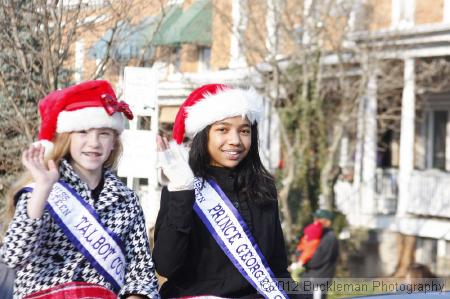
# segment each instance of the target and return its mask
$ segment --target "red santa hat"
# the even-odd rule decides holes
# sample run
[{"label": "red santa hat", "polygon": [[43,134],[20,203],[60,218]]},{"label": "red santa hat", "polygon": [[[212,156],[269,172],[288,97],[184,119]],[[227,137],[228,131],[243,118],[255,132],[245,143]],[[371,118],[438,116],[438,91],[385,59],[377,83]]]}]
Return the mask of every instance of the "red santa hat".
[{"label": "red santa hat", "polygon": [[192,138],[199,132],[209,125],[226,118],[238,116],[247,117],[252,124],[260,118],[262,113],[262,97],[253,89],[240,89],[221,84],[207,84],[196,89],[191,93],[180,107],[175,119],[173,130],[173,138],[179,144],[181,144],[185,136]]},{"label": "red santa hat", "polygon": [[124,128],[124,114],[130,121],[133,117],[132,111],[126,103],[118,101],[114,91],[108,81],[102,80],[93,80],[74,85],[64,89],[53,91],[45,97],[39,102],[39,111],[41,118],[41,124],[37,141],[45,146],[47,155],[52,146],[52,141],[56,133],[68,132],[86,130],[94,128],[110,128],[115,130],[120,134]]}]

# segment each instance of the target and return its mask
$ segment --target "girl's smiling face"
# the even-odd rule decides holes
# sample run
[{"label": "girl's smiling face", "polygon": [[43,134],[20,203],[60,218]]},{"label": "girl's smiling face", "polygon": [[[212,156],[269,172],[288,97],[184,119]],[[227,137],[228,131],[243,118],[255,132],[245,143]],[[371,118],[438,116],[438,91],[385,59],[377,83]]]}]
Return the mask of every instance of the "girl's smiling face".
[{"label": "girl's smiling face", "polygon": [[248,119],[240,116],[236,116],[234,117],[226,118],[211,125],[208,135],[208,152],[211,158],[210,165],[214,166],[230,168],[235,168],[247,155],[251,146],[251,125]]},{"label": "girl's smiling face", "polygon": [[103,167],[103,165],[110,155],[114,147],[116,135],[113,129],[105,128],[101,128],[99,129],[88,129],[90,130],[72,132],[70,136],[70,154],[72,159],[71,163],[76,172],[86,175],[96,175],[100,174]]}]

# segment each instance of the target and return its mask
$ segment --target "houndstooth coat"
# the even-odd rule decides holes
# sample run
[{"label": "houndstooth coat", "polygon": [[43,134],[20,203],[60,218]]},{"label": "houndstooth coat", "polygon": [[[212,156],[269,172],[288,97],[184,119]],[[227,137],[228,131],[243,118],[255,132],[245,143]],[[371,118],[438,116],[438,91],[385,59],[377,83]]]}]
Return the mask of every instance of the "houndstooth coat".
[{"label": "houndstooth coat", "polygon": [[[73,281],[82,281],[101,285],[112,290],[112,285],[92,267],[84,257],[71,243],[57,224],[46,210],[40,219],[30,219],[27,214],[27,201],[31,196],[31,192],[25,192],[19,197],[14,218],[8,228],[0,254],[7,265],[17,270],[17,276],[14,289],[14,298],[21,298],[25,295],[63,283]],[[127,263],[124,286],[120,291],[119,296],[126,294],[137,294],[146,296],[150,298],[159,298],[158,285],[145,228],[143,213],[136,194],[125,186],[114,174],[107,170],[104,174],[104,185],[98,200],[94,201],[89,188],[77,175],[67,160],[62,160],[60,167],[60,179],[67,183],[96,210],[103,224],[117,234],[121,239],[125,247],[125,256]]]}]

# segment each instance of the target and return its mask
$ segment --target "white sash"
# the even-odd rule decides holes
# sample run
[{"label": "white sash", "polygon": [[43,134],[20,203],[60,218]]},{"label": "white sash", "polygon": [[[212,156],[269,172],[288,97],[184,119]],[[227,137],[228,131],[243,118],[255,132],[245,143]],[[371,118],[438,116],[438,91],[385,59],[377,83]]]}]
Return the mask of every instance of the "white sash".
[{"label": "white sash", "polygon": [[248,282],[266,298],[276,299],[289,297],[283,291],[278,289],[278,283],[268,264],[243,219],[227,197],[216,183],[211,180],[204,181],[200,178],[195,178],[195,197],[194,210],[200,218],[223,251]]},{"label": "white sash", "polygon": [[[79,194],[63,181],[56,182],[47,200],[46,208],[71,242],[85,257],[93,267],[111,283],[117,291],[124,285],[124,278],[126,262],[122,243],[120,239],[114,232],[103,226],[97,213]],[[34,184],[30,184],[26,189],[33,188]]]}]

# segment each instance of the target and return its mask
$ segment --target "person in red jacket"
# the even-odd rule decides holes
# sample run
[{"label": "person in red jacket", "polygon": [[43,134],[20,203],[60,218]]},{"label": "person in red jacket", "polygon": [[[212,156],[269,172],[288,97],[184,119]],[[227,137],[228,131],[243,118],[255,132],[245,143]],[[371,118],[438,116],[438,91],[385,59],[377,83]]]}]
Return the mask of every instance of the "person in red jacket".
[{"label": "person in red jacket", "polygon": [[[333,214],[330,210],[319,209],[314,214],[314,220],[318,222],[322,225],[322,233],[319,245],[310,259],[304,265],[304,270],[301,277],[302,287],[305,292],[305,299],[319,298],[324,299],[327,297],[326,286],[330,284],[334,276],[339,255],[339,243],[331,227],[333,218]],[[306,287],[309,286],[315,286],[314,288]]]},{"label": "person in red jacket", "polygon": [[306,264],[313,256],[319,245],[322,234],[323,228],[321,222],[316,219],[314,222],[308,225],[304,229],[304,234],[301,238],[297,246],[296,250],[299,254],[297,261],[298,266],[302,266]]}]

